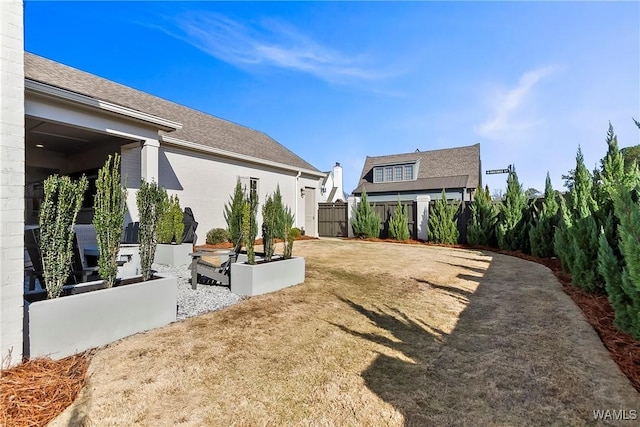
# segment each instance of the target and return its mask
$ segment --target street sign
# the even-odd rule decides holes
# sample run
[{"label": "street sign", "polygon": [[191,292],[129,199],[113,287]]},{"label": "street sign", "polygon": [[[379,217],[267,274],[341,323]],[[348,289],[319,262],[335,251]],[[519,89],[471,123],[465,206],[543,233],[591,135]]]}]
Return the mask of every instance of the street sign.
[{"label": "street sign", "polygon": [[510,171],[510,169],[506,168],[508,169],[502,169],[488,170],[487,169],[486,174],[500,174],[509,173]]}]

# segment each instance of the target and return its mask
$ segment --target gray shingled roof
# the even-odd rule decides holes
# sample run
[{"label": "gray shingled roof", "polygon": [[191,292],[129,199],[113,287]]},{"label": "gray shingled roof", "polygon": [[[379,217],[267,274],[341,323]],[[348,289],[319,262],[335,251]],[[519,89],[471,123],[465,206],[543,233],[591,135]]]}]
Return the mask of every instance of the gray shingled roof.
[{"label": "gray shingled roof", "polygon": [[[364,187],[369,194],[379,192],[394,192],[428,190],[440,190],[444,188],[476,188],[480,181],[480,144],[468,146],[427,151],[418,151],[410,153],[372,157],[367,157],[364,164],[358,186],[354,192],[359,195]],[[398,164],[415,162],[418,169],[416,179],[411,181],[380,183],[373,183],[373,167],[377,166]]]},{"label": "gray shingled roof", "polygon": [[30,53],[25,52],[25,78],[85,95],[97,99],[119,105],[181,123],[183,128],[169,133],[161,131],[162,134],[201,145],[291,166],[320,172],[316,168],[264,133],[242,126],[160,98],[59,63]]}]

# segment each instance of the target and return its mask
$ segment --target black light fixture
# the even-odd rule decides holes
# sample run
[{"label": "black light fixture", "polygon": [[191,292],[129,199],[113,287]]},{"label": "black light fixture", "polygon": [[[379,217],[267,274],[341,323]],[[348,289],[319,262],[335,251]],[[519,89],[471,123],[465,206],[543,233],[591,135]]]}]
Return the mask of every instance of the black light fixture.
[{"label": "black light fixture", "polygon": [[300,194],[301,198],[304,198],[305,193],[305,189],[303,188],[300,189]]}]

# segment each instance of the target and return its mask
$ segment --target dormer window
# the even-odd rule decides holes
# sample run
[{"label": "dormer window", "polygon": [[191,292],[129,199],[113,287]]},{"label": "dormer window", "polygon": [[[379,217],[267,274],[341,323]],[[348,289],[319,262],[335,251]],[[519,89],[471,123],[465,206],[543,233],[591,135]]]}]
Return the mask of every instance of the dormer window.
[{"label": "dormer window", "polygon": [[391,182],[397,182],[414,180],[414,164],[401,164],[397,165],[392,165],[378,166],[374,167],[373,172],[374,183]]}]

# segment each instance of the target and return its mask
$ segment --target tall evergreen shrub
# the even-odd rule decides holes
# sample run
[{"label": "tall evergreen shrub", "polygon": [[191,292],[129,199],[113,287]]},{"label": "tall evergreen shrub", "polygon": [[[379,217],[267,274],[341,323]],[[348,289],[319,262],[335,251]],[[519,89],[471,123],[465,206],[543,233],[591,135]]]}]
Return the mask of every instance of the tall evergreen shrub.
[{"label": "tall evergreen shrub", "polygon": [[461,203],[448,203],[444,188],[441,194],[441,198],[435,201],[433,208],[429,213],[428,222],[428,231],[429,241],[434,243],[449,244],[454,244],[458,243],[459,233],[456,222],[456,215]]},{"label": "tall evergreen shrub", "polygon": [[474,200],[470,207],[471,215],[467,229],[467,242],[472,245],[495,246],[497,243],[495,226],[496,228],[497,217],[498,211],[496,206],[492,202],[488,186],[484,190],[479,185],[475,194]]},{"label": "tall evergreen shrub", "polygon": [[173,242],[177,244],[181,244],[184,231],[183,214],[180,204],[179,199],[177,195],[168,196],[166,190],[161,188],[162,196],[162,200],[160,204],[160,209],[159,218],[156,231],[157,235],[158,243],[165,244],[169,244]]},{"label": "tall evergreen shrub", "polygon": [[620,237],[619,242],[619,248],[622,255],[622,263],[618,260],[603,233],[600,237],[599,256],[599,271],[605,277],[608,297],[615,311],[615,323],[617,327],[633,335],[636,339],[640,339],[640,203],[639,199],[640,185],[631,190],[621,185],[615,197],[614,206],[616,216],[620,223],[618,228]]},{"label": "tall evergreen shrub", "polygon": [[246,192],[242,187],[240,180],[238,179],[232,195],[231,195],[229,203],[224,205],[224,217],[231,240],[234,244],[238,242],[241,234],[243,209],[244,203],[246,196]]},{"label": "tall evergreen shrub", "polygon": [[117,264],[126,210],[126,188],[121,184],[120,167],[120,156],[117,152],[113,157],[109,156],[104,166],[99,170],[96,182],[96,193],[94,199],[94,211],[93,222],[96,232],[96,238],[100,255],[98,259],[98,268],[100,277],[104,280],[107,288],[112,287],[116,280],[118,264]]},{"label": "tall evergreen shrub", "polygon": [[570,246],[573,253],[570,267],[573,284],[586,290],[592,292],[603,287],[603,281],[597,270],[597,261],[599,242],[598,226],[595,217],[597,210],[597,204],[592,195],[592,178],[584,163],[584,159],[579,146],[576,158],[576,163],[574,183],[570,193],[570,204],[572,215],[572,226],[569,230]]},{"label": "tall evergreen shrub", "polygon": [[258,234],[257,217],[257,198],[253,197],[247,196],[243,202],[242,219],[242,235],[247,251],[248,264],[252,265],[256,264],[255,257],[255,240]]},{"label": "tall evergreen shrub", "polygon": [[539,213],[536,221],[532,224],[529,235],[532,255],[540,257],[550,257],[555,256],[554,246],[553,242],[558,221],[558,213],[559,205],[556,199],[556,195],[553,189],[549,173],[547,171],[545,186],[545,196],[542,209]]},{"label": "tall evergreen shrub", "polygon": [[375,212],[368,201],[366,190],[363,190],[360,201],[354,211],[354,214],[351,223],[353,232],[356,237],[365,238],[375,238],[379,237],[380,229],[380,217]]},{"label": "tall evergreen shrub", "polygon": [[407,241],[410,237],[408,226],[408,217],[405,206],[401,202],[398,196],[398,202],[394,213],[391,217],[389,223],[389,235],[391,239],[403,241]]},{"label": "tall evergreen shrub", "polygon": [[559,199],[558,218],[558,225],[554,234],[553,247],[556,254],[560,260],[563,271],[571,273],[573,264],[573,258],[574,254],[571,245],[571,241],[569,232],[573,225],[572,216],[568,206],[564,195],[560,195]]},{"label": "tall evergreen shrub", "polygon": [[162,208],[161,204],[163,200],[163,189],[159,187],[157,183],[142,181],[136,197],[139,219],[139,229],[138,238],[142,275],[144,281],[151,279],[151,268],[155,255],[157,243],[157,236],[156,229]]},{"label": "tall evergreen shrub", "polygon": [[297,230],[293,228],[295,217],[288,205],[284,210],[283,215],[283,229],[284,243],[283,258],[288,259],[292,257],[292,251],[294,242],[297,235]]},{"label": "tall evergreen shrub", "polygon": [[40,240],[39,245],[42,258],[43,272],[48,298],[55,298],[59,297],[70,273],[73,254],[74,227],[79,209],[80,210],[88,182],[84,174],[79,180],[74,182],[68,176],[60,176],[56,175],[51,176],[44,181],[44,200],[40,208],[39,219]]},{"label": "tall evergreen shrub", "polygon": [[507,188],[505,196],[500,206],[500,213],[497,226],[497,236],[499,248],[505,250],[522,250],[524,246],[524,240],[526,237],[526,225],[523,219],[524,211],[527,206],[527,198],[519,181],[514,166],[507,179]]}]

